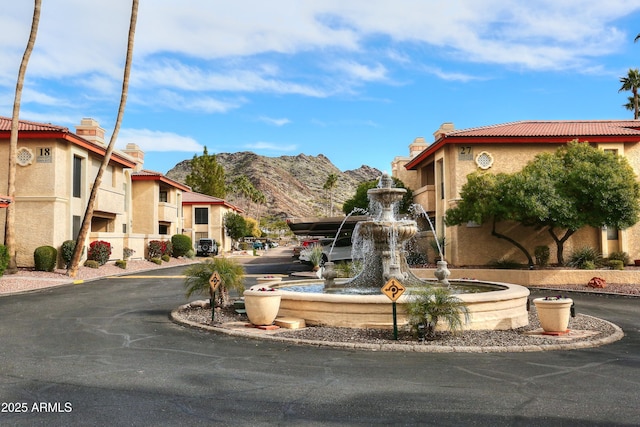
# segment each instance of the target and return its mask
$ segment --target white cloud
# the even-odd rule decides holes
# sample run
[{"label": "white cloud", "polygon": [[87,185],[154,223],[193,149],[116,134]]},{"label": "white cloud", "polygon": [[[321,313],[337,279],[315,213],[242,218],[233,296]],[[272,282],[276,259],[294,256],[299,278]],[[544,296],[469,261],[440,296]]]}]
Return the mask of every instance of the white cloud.
[{"label": "white cloud", "polygon": [[272,118],[264,116],[259,117],[260,122],[261,121],[268,124],[280,127],[288,124],[292,122],[289,119],[285,118]]},{"label": "white cloud", "polygon": [[297,149],[297,145],[293,144],[285,145],[274,143],[261,141],[249,144],[246,144],[245,147],[250,150],[270,151],[279,152],[295,152]]},{"label": "white cloud", "polygon": [[204,147],[191,137],[183,136],[170,132],[156,131],[145,129],[123,129],[118,133],[117,147],[123,149],[129,143],[137,144],[144,152],[164,152],[169,151],[192,152],[202,152]]}]

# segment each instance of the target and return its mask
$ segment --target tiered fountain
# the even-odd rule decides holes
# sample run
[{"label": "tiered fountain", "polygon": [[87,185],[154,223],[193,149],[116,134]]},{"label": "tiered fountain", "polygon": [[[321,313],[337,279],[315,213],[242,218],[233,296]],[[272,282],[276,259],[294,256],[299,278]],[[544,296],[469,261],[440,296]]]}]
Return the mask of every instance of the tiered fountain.
[{"label": "tiered fountain", "polygon": [[[354,230],[354,260],[362,253],[363,271],[351,280],[335,280],[336,275],[330,262],[325,264],[323,288],[326,292],[299,292],[300,289],[318,289],[319,282],[310,280],[291,281],[277,288],[283,291],[279,316],[303,318],[308,325],[319,325],[361,328],[367,327],[391,328],[393,324],[391,302],[380,290],[391,279],[398,280],[406,289],[427,286],[448,286],[449,272],[444,261],[440,261],[434,274],[439,281],[419,279],[409,268],[405,257],[404,244],[418,231],[414,220],[399,220],[395,218],[394,209],[405,193],[405,189],[392,187],[392,178],[383,174],[377,188],[369,190],[370,212],[375,212],[371,220],[359,222]],[[470,312],[470,320],[465,329],[511,329],[528,325],[526,305],[529,290],[521,286],[502,283],[483,283],[461,280],[456,282],[458,289],[470,285],[488,288],[488,292],[458,294],[459,298],[465,301]],[[403,304],[411,297],[409,290],[398,301],[398,324],[406,322]]]}]

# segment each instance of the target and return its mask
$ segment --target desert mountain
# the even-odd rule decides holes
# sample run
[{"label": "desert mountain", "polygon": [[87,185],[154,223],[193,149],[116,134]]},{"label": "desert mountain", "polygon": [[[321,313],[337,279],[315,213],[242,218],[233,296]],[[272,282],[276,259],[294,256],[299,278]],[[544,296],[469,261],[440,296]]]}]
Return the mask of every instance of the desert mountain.
[{"label": "desert mountain", "polygon": [[[294,156],[268,157],[249,152],[215,154],[217,162],[223,166],[227,182],[231,182],[237,176],[246,175],[255,188],[265,195],[266,203],[261,214],[275,215],[282,218],[316,216],[330,216],[329,195],[323,187],[329,175],[333,173],[339,178],[333,192],[333,215],[342,215],[341,207],[346,200],[354,196],[357,186],[363,182],[378,178],[381,174],[380,170],[364,165],[357,169],[342,172],[324,155],[312,156],[301,154]],[[166,176],[183,184],[190,171],[190,160],[184,160],[167,172]],[[230,193],[226,198],[229,202],[246,210],[249,208],[243,200],[235,199]]]}]

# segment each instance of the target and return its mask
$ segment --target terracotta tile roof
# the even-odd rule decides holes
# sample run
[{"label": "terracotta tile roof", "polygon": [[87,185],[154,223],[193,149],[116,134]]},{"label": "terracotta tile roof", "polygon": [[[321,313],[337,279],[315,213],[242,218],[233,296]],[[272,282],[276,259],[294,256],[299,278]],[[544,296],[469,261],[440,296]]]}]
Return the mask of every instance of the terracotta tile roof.
[{"label": "terracotta tile roof", "polygon": [[[50,124],[34,122],[23,120],[19,120],[18,131],[48,131],[69,132],[68,128],[54,125]],[[9,117],[4,117],[0,116],[0,131],[11,131],[11,123],[12,119]]]},{"label": "terracotta tile roof", "polygon": [[544,137],[554,136],[558,137],[595,136],[611,136],[640,135],[640,121],[620,120],[604,120],[598,121],[591,120],[587,121],[521,121],[453,131],[447,133],[445,137],[515,137],[519,136],[526,137],[533,137],[537,136]]},{"label": "terracotta tile roof", "polygon": [[190,187],[169,178],[160,172],[148,170],[141,170],[132,173],[130,178],[134,181],[139,180],[139,181],[146,180],[160,181],[186,192],[190,190]]},{"label": "terracotta tile roof", "polygon": [[219,198],[199,193],[193,192],[183,192],[183,203],[200,203],[204,204],[217,203],[224,203],[224,200]]}]

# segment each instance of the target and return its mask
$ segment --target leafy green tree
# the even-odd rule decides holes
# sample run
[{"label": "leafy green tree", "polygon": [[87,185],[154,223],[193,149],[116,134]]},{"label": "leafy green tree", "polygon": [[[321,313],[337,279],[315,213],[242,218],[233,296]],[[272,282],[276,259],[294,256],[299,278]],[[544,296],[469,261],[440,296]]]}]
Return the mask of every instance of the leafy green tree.
[{"label": "leafy green tree", "polygon": [[[510,175],[502,174],[492,176],[486,174],[481,179],[479,174],[471,174],[461,192],[462,199],[458,206],[447,211],[445,220],[448,225],[458,225],[468,221],[483,223],[492,218],[495,223],[500,221],[511,220],[539,228],[546,228],[556,245],[558,264],[564,264],[564,244],[578,229],[588,226],[598,228],[606,226],[622,229],[632,226],[640,219],[640,188],[633,170],[625,158],[574,140],[553,153],[543,153],[538,155],[519,172]],[[531,266],[533,260],[528,256]]]},{"label": "leafy green tree", "polygon": [[620,86],[619,92],[626,91],[631,91],[633,95],[633,104],[634,118],[636,121],[639,117],[639,103],[638,90],[640,87],[640,72],[637,68],[635,69],[629,69],[627,75],[620,78],[621,88]]},{"label": "leafy green tree", "polygon": [[234,240],[238,240],[248,235],[249,232],[245,218],[238,214],[234,212],[228,212],[224,217],[224,225],[226,229],[228,235]]},{"label": "leafy green tree", "polygon": [[215,197],[221,198],[225,198],[227,192],[225,182],[225,175],[223,166],[218,163],[215,155],[209,155],[207,148],[205,145],[202,156],[194,155],[191,164],[191,172],[187,175],[185,180],[187,185],[191,187],[193,191]]},{"label": "leafy green tree", "polygon": [[[357,188],[354,196],[343,203],[343,212],[347,215],[354,211],[354,209],[368,210],[369,206],[369,202],[367,192],[371,189],[376,188],[378,184],[378,179],[373,180],[361,183]],[[411,190],[405,187],[404,183],[400,180],[392,176],[395,188],[405,188],[407,191],[400,202],[398,208],[399,214],[408,214],[413,203],[413,194]]]},{"label": "leafy green tree", "polygon": [[338,176],[332,172],[328,176],[322,188],[329,193],[330,204],[329,205],[329,216],[333,216],[333,193],[338,181]]}]

